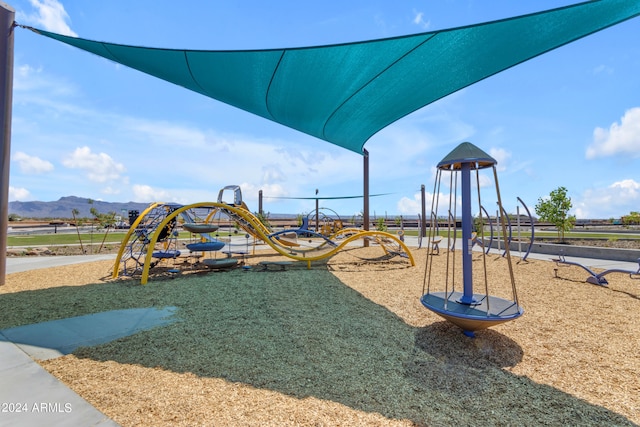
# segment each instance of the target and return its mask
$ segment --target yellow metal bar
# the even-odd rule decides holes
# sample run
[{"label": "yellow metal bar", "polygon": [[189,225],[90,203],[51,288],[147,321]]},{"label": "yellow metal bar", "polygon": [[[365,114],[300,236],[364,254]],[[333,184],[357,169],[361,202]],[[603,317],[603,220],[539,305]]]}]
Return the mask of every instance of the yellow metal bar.
[{"label": "yellow metal bar", "polygon": [[[365,231],[353,228],[339,230],[329,238],[333,240],[341,236],[348,236],[341,239],[340,243],[332,249],[315,256],[309,256],[309,252],[329,244],[328,241],[322,241],[318,246],[299,253],[292,252],[292,247],[280,244],[278,240],[271,236],[271,232],[265,227],[259,219],[244,207],[240,206],[232,206],[215,202],[203,202],[180,207],[172,212],[153,230],[144,262],[141,280],[141,284],[147,284],[151,262],[153,255],[153,249],[158,240],[159,232],[174,218],[183,212],[192,209],[206,207],[235,216],[244,220],[241,225],[244,230],[255,238],[262,240],[278,253],[292,259],[306,262],[309,270],[313,261],[325,259],[332,256],[355,240],[370,237],[377,239],[387,239],[396,243],[406,253],[411,266],[415,266],[415,261],[411,252],[405,244],[393,234],[379,231]],[[146,209],[130,229],[121,246],[114,268],[114,278],[117,277],[118,268],[122,253],[136,226],[142,221],[142,217],[159,204],[155,204]],[[386,252],[386,248],[382,245],[382,249]]]}]

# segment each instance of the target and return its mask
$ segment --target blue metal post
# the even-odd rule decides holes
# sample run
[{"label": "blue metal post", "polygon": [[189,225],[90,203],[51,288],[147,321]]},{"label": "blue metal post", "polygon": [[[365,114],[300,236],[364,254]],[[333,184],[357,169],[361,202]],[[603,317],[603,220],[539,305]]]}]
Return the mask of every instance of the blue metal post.
[{"label": "blue metal post", "polygon": [[462,218],[462,253],[463,275],[463,295],[459,301],[464,304],[471,304],[476,302],[473,297],[472,257],[472,247],[471,236],[472,232],[471,209],[471,163],[466,162],[461,164],[461,182],[462,210],[461,214]]}]

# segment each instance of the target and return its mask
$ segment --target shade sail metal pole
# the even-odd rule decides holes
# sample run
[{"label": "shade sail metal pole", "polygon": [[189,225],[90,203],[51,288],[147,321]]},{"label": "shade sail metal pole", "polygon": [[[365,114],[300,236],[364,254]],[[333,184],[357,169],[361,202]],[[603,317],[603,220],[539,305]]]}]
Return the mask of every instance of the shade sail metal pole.
[{"label": "shade sail metal pole", "polygon": [[[369,218],[369,151],[363,148],[363,180],[364,184],[363,193],[364,204],[363,209],[363,227],[365,231],[369,231],[369,225],[370,227]],[[366,239],[364,239],[364,247],[368,247],[370,242]]]},{"label": "shade sail metal pole", "polygon": [[14,42],[13,27],[15,16],[15,10],[3,2],[0,2],[0,30],[2,34],[0,41],[0,100],[2,107],[2,113],[0,113],[0,127],[1,131],[0,140],[0,165],[1,171],[0,194],[0,286],[5,284],[8,217],[9,179],[10,153],[12,110],[13,73]]},{"label": "shade sail metal pole", "polygon": [[[421,210],[422,216],[420,229],[419,233],[421,234],[421,237],[426,237],[426,203],[425,190],[425,186],[423,183],[421,186]],[[431,227],[433,227],[433,224],[430,224]]]}]

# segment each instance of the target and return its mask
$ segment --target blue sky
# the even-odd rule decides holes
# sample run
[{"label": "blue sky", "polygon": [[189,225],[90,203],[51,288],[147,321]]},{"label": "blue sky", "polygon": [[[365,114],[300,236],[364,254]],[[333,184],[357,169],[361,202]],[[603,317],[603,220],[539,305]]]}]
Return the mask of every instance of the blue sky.
[{"label": "blue sky", "polygon": [[[250,210],[257,211],[258,190],[263,189],[265,212],[304,214],[314,209],[315,201],[269,198],[274,197],[313,197],[317,188],[321,197],[362,195],[362,156],[210,99],[20,28],[16,30],[10,189],[10,200],[50,201],[70,195],[108,201],[166,202],[191,203],[216,200],[219,188],[238,183]],[[392,193],[370,199],[372,215],[420,214],[420,187],[424,183],[429,197],[434,185],[434,167],[452,148],[467,140],[497,158],[501,196],[507,212],[516,212],[518,196],[530,207],[559,186],[567,187],[577,218],[615,218],[640,209],[640,49],[640,18],[636,18],[541,56],[453,94],[394,123],[371,138],[364,147],[370,152],[371,194]],[[542,0],[534,2],[503,0],[390,1],[374,0],[306,2],[294,1],[193,1],[181,3],[158,0],[113,0],[100,2],[75,0],[11,0],[18,23],[84,38],[139,46],[220,50],[272,48],[331,44],[397,36],[483,22],[568,5],[576,1]],[[348,216],[362,210],[362,199],[324,200],[321,205]],[[481,195],[485,207],[495,206],[495,193],[488,175]]]}]

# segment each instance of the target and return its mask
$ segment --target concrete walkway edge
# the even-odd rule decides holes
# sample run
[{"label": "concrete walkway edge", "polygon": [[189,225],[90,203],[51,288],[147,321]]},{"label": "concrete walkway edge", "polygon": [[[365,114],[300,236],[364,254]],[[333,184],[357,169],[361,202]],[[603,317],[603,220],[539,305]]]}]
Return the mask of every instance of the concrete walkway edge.
[{"label": "concrete walkway edge", "polygon": [[0,425],[6,426],[33,427],[47,426],[52,427],[86,427],[90,426],[105,427],[115,427],[120,426],[98,410],[35,362],[17,346],[0,333],[0,351],[2,362],[0,369]]}]

